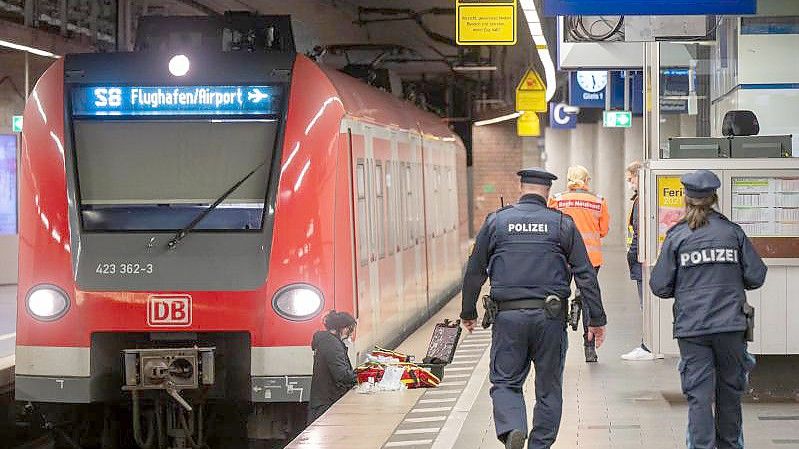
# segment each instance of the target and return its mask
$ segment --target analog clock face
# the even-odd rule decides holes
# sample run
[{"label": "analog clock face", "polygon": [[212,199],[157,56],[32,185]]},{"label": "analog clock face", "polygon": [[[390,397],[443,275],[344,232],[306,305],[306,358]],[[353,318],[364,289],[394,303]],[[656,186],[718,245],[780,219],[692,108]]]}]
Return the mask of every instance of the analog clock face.
[{"label": "analog clock face", "polygon": [[607,85],[608,79],[606,71],[577,71],[576,78],[579,85],[584,91],[595,93],[604,90]]}]

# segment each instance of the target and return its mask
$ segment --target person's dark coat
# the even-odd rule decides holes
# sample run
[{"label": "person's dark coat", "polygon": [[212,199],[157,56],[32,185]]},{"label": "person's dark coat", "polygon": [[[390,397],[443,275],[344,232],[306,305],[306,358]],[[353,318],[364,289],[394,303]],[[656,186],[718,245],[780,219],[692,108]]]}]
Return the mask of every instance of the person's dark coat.
[{"label": "person's dark coat", "polygon": [[350,389],[357,383],[355,374],[349,359],[346,345],[340,338],[328,331],[319,331],[314,334],[312,342],[312,348],[314,352],[314,363],[309,406],[309,423],[314,421],[326,411]]}]

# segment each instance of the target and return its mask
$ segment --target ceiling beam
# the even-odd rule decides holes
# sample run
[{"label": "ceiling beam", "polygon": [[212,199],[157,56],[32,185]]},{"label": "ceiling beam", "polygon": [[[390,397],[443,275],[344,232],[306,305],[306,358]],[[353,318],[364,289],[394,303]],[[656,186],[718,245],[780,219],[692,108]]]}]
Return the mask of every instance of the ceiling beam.
[{"label": "ceiling beam", "polygon": [[90,43],[75,39],[69,39],[62,36],[11,22],[0,20],[0,40],[4,40],[16,44],[35,48],[51,52],[57,55],[64,55],[68,53],[76,53],[93,52],[97,49]]},{"label": "ceiling beam", "polygon": [[188,6],[193,8],[202,13],[211,16],[216,16],[221,15],[221,13],[197,0],[176,0],[180,3]]}]

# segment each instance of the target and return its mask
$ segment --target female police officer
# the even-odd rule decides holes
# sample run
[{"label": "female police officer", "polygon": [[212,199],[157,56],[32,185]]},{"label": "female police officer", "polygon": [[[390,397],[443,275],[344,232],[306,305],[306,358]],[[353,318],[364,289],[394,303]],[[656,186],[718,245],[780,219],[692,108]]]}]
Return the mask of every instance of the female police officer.
[{"label": "female police officer", "polygon": [[[686,217],[669,230],[650,280],[653,293],[662,298],[674,297],[674,335],[678,340],[681,357],[679,368],[683,392],[689,404],[688,447],[699,449],[743,449],[741,398],[745,388],[747,373],[751,366],[744,335],[747,324],[743,309],[746,302],[745,289],[757,289],[764,283],[767,269],[741,228],[713,209],[718,199],[716,191],[720,185],[719,179],[711,171],[700,170],[682,176],[686,206]],[[713,408],[715,397],[715,419]]]}]

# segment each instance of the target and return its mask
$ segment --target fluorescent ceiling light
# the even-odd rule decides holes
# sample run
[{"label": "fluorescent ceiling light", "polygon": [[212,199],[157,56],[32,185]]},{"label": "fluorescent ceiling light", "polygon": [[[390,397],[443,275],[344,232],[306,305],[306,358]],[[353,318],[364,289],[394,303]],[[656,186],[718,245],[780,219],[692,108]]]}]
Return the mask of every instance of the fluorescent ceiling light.
[{"label": "fluorescent ceiling light", "polygon": [[519,117],[524,113],[520,112],[516,112],[509,114],[489,119],[474,122],[474,126],[483,126],[498,123],[505,121],[514,119]]},{"label": "fluorescent ceiling light", "polygon": [[48,51],[43,50],[23,45],[17,44],[4,40],[0,40],[0,46],[30,53],[41,56],[55,58],[60,58],[60,56],[55,54]]},{"label": "fluorescent ceiling light", "polygon": [[487,65],[485,66],[456,66],[452,67],[452,70],[460,72],[481,71],[496,71],[497,67],[493,65]]},{"label": "fluorescent ceiling light", "polygon": [[556,70],[550,54],[547,47],[547,43],[544,36],[540,18],[537,12],[534,0],[519,0],[521,5],[540,59],[545,71],[546,89],[546,101],[548,102],[554,97],[556,85]]}]

